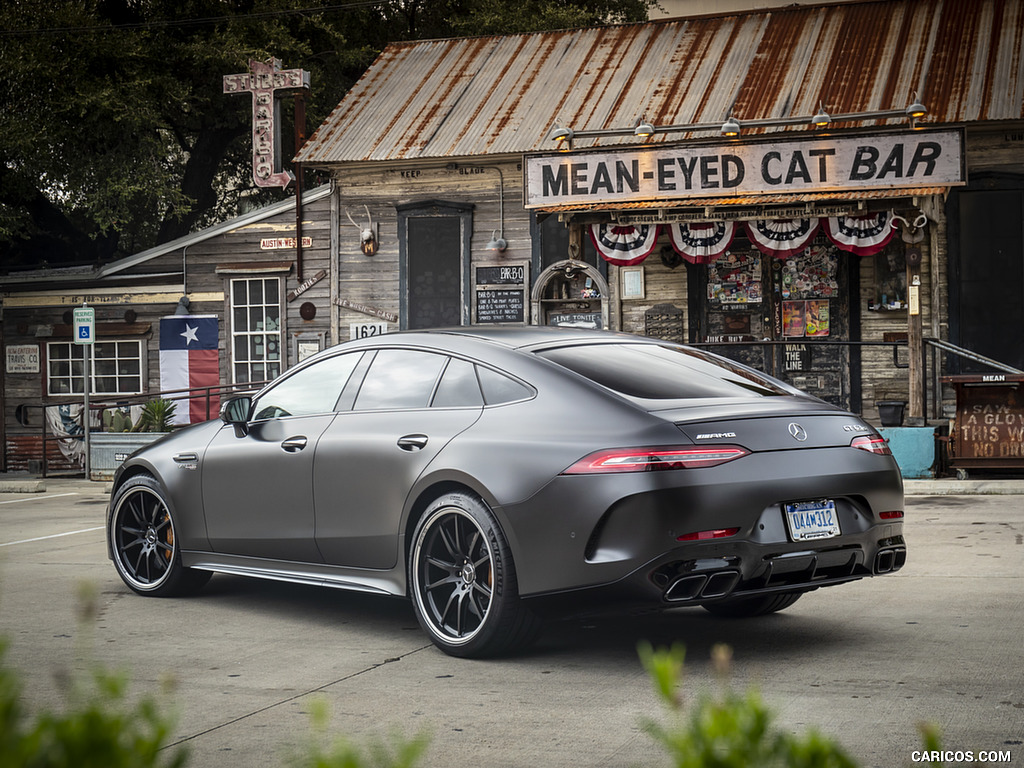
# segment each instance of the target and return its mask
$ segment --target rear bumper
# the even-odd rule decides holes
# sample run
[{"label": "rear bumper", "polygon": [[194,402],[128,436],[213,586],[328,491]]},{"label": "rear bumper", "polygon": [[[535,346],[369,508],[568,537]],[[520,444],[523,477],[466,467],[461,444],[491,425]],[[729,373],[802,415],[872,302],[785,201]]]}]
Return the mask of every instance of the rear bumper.
[{"label": "rear bumper", "polygon": [[670,553],[637,569],[616,582],[573,590],[535,595],[531,598],[540,610],[565,614],[600,612],[606,610],[661,610],[674,607],[695,606],[727,599],[778,593],[805,592],[899,571],[907,560],[907,547],[901,534],[880,539],[876,543],[846,544],[834,548],[773,552],[739,541],[730,554],[703,552],[690,548]]},{"label": "rear bumper", "polygon": [[[523,597],[548,597],[561,593],[603,593],[607,599],[658,604],[695,604],[742,595],[807,590],[898,570],[907,559],[901,519],[882,520],[879,513],[903,510],[902,481],[893,459],[850,448],[804,451],[798,462],[792,452],[755,454],[729,464],[706,469],[600,476],[557,477],[542,493],[522,505],[502,509],[518,539],[512,542]],[[834,499],[842,533],[836,537],[808,542],[791,541],[781,506],[788,501]],[[687,533],[738,527],[735,536],[687,543],[677,540]]]},{"label": "rear bumper", "polygon": [[770,593],[804,591],[897,571],[905,565],[907,553],[902,535],[883,540],[875,547],[870,544],[848,544],[832,549],[776,553],[751,551],[743,545],[737,549],[744,554],[729,557],[671,560],[651,569],[641,569],[633,578],[642,578],[661,590],[661,600],[671,604],[701,603],[728,597],[739,597]]}]

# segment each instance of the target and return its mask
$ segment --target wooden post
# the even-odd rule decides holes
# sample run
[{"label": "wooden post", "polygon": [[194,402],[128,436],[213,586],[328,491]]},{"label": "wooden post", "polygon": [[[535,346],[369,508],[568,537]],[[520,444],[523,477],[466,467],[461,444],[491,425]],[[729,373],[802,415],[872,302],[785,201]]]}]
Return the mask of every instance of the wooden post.
[{"label": "wooden post", "polygon": [[[303,229],[302,225],[303,211],[302,201],[303,187],[303,173],[301,163],[294,163],[296,212],[296,275],[298,283],[303,281]],[[306,136],[305,94],[303,90],[295,93],[294,98],[294,149],[296,156],[305,142]]]},{"label": "wooden post", "polygon": [[921,297],[922,295],[920,274],[921,256],[920,248],[914,245],[908,245],[906,249],[906,267],[908,312],[908,373],[909,399],[908,420],[911,425],[925,426],[927,421],[923,394],[925,380]]},{"label": "wooden post", "polygon": [[582,225],[571,221],[568,225],[569,242],[568,249],[568,258],[575,260],[582,260],[583,255],[582,242]]}]

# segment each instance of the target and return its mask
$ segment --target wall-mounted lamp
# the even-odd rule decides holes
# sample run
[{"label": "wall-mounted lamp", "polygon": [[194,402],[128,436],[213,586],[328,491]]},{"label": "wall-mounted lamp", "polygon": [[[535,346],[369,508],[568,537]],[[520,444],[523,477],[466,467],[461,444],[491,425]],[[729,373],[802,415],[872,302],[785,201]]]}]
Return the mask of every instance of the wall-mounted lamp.
[{"label": "wall-mounted lamp", "polygon": [[179,300],[177,305],[174,311],[174,315],[178,316],[185,315],[190,315],[190,301],[187,296],[182,296]]},{"label": "wall-mounted lamp", "polygon": [[811,121],[812,125],[816,128],[826,128],[831,121],[831,118],[825,110],[824,105],[820,104],[818,112],[814,116]]},{"label": "wall-mounted lamp", "polygon": [[731,116],[729,116],[721,127],[721,135],[728,137],[735,137],[739,135],[741,130],[740,124],[736,119]]},{"label": "wall-mounted lamp", "polygon": [[911,97],[911,104],[907,107],[905,112],[910,120],[911,127],[915,128],[917,119],[927,114],[927,109],[924,104],[919,101],[917,93],[915,91]]},{"label": "wall-mounted lamp", "polygon": [[645,118],[641,118],[638,122],[634,130],[634,135],[645,141],[657,131],[651,123],[647,122]]},{"label": "wall-mounted lamp", "polygon": [[912,103],[906,108],[906,114],[910,117],[915,118],[919,118],[927,114],[927,109],[919,100],[916,91],[912,95]]},{"label": "wall-mounted lamp", "polygon": [[496,253],[504,252],[507,248],[507,241],[502,237],[498,236],[496,237],[497,232],[495,229],[492,233],[491,240],[487,243],[486,248],[489,251]]},{"label": "wall-mounted lamp", "polygon": [[555,142],[558,148],[563,151],[571,150],[574,134],[573,129],[556,124],[551,131],[549,135],[549,139]]}]

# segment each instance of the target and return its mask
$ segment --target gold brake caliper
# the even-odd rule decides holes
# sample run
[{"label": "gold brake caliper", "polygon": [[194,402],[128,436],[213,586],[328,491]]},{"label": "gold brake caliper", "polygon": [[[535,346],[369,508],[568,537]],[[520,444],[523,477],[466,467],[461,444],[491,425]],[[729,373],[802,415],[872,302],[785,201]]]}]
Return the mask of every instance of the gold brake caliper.
[{"label": "gold brake caliper", "polygon": [[170,523],[170,519],[169,514],[165,514],[164,521],[167,525],[167,530],[166,541],[168,545],[168,549],[164,553],[165,559],[169,561],[173,550],[174,542],[174,538],[173,527]]}]

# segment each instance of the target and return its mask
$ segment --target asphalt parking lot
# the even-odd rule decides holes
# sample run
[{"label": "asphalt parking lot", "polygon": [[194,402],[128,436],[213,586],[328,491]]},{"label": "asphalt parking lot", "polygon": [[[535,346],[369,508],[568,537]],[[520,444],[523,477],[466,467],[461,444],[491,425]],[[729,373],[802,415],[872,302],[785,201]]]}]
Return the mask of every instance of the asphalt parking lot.
[{"label": "asphalt parking lot", "polygon": [[[782,614],[744,621],[717,620],[699,609],[658,616],[574,620],[553,625],[530,653],[511,659],[468,661],[448,658],[428,643],[405,601],[217,575],[197,598],[160,600],[137,597],[122,584],[105,555],[103,529],[107,484],[48,479],[44,491],[0,493],[0,634],[10,642],[5,663],[19,672],[30,707],[60,707],[63,679],[96,663],[129,672],[134,693],[158,692],[167,679],[175,684],[165,701],[178,713],[172,743],[189,746],[194,766],[285,766],[288,755],[310,735],[310,712],[317,700],[329,707],[331,732],[364,743],[375,736],[430,734],[424,766],[657,766],[670,764],[640,722],[663,714],[635,653],[638,642],[687,645],[686,698],[717,686],[709,656],[714,643],[727,643],[734,651],[733,686],[757,686],[784,728],[800,731],[812,726],[835,738],[864,766],[910,766],[920,745],[916,723],[935,722],[951,752],[994,753],[1004,765],[1024,765],[1024,589],[1024,506],[1021,495],[963,495],[964,486],[908,484],[907,521],[909,564],[898,574],[811,593]],[[83,611],[82,591],[96,595],[92,610]]]}]

